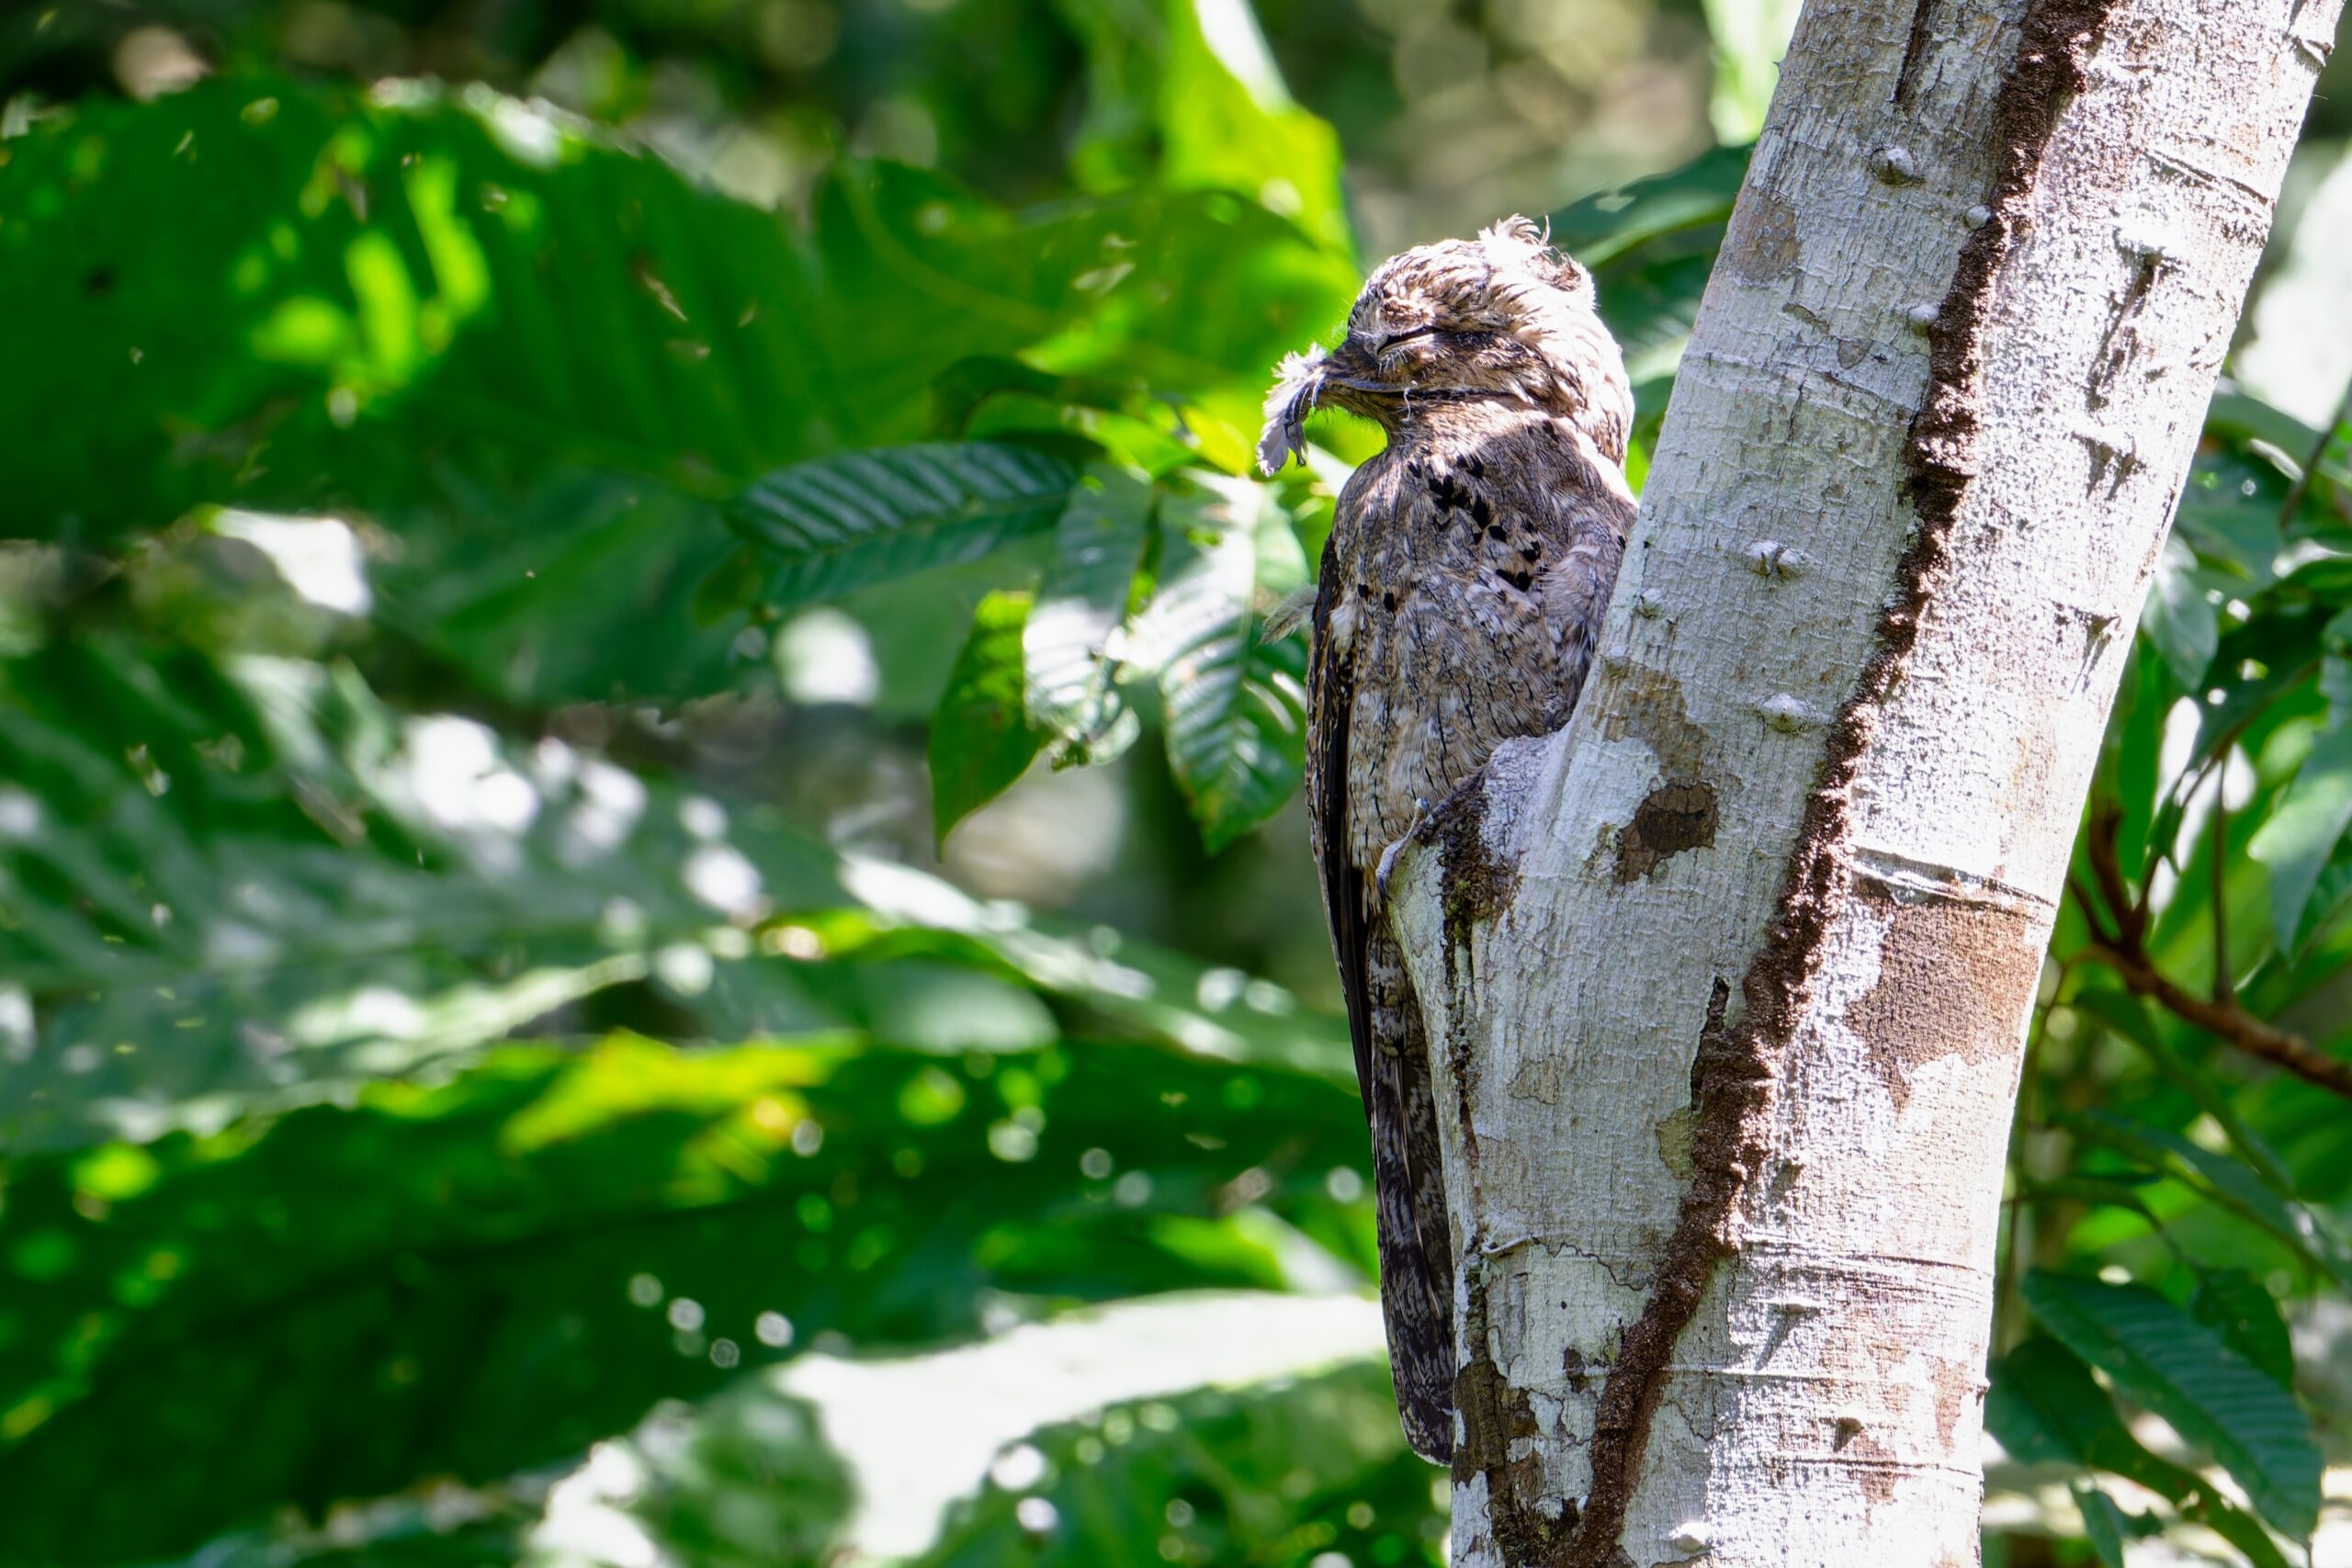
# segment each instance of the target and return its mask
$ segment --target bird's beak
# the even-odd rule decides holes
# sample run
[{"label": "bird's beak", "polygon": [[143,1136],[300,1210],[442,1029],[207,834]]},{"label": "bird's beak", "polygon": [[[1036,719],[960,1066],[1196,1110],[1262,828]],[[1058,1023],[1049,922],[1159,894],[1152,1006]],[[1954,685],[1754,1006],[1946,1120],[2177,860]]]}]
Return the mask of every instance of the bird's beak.
[{"label": "bird's beak", "polygon": [[1317,345],[1304,355],[1288,355],[1279,367],[1277,381],[1264,402],[1265,423],[1257,451],[1259,468],[1269,477],[1279,471],[1292,455],[1305,460],[1304,421],[1332,389],[1382,389],[1377,365],[1358,336],[1351,333],[1329,355]]}]

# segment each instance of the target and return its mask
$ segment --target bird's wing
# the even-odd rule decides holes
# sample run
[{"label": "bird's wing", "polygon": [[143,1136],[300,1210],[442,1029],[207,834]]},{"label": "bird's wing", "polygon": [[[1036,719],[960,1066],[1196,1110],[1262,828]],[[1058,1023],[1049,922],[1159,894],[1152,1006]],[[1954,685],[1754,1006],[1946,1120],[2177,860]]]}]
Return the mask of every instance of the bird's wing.
[{"label": "bird's wing", "polygon": [[1412,1448],[1435,1462],[1447,1462],[1452,1453],[1454,1359],[1452,1319],[1452,1250],[1426,1046],[1396,941],[1374,911],[1370,879],[1355,849],[1351,810],[1356,780],[1351,760],[1358,637],[1344,647],[1331,634],[1331,617],[1350,588],[1334,549],[1327,546],[1315,611],[1314,649],[1309,672],[1310,728],[1308,803],[1313,840],[1348,1015],[1360,1089],[1372,1144],[1382,1296],[1400,1418]]},{"label": "bird's wing", "polygon": [[1334,541],[1326,544],[1314,610],[1309,682],[1308,804],[1311,837],[1347,1011],[1360,1089],[1370,1084],[1370,1021],[1366,976],[1369,931],[1363,874],[1349,852],[1350,719],[1354,693],[1353,669],[1348,652],[1335,646],[1329,624],[1339,595],[1345,592]]}]

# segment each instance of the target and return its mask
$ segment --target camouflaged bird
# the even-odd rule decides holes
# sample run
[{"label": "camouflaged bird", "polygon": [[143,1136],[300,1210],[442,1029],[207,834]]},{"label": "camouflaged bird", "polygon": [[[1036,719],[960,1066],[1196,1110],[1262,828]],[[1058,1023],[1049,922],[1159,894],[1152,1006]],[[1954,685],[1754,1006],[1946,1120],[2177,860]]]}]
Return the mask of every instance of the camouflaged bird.
[{"label": "camouflaged bird", "polygon": [[1334,406],[1378,422],[1388,434],[1385,451],[1359,467],[1341,492],[1314,602],[1307,780],[1312,830],[1373,1143],[1382,1291],[1400,1415],[1415,1450],[1443,1463],[1453,1446],[1453,1263],[1427,1045],[1383,899],[1388,852],[1510,738],[1544,734],[1566,724],[1581,687],[1635,508],[1622,470],[1633,405],[1617,345],[1597,315],[1591,277],[1524,218],[1512,218],[1478,235],[1408,251],[1379,267],[1361,293],[1340,346],[1286,358],[1268,401],[1259,464],[1270,475],[1304,448],[1303,421],[1317,406]]}]

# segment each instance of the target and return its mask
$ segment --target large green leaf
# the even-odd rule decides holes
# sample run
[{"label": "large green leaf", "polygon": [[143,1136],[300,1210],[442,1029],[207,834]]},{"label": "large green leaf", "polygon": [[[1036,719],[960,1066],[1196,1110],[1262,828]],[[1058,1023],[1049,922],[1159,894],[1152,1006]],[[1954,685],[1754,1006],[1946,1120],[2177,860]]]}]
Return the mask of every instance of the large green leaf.
[{"label": "large green leaf", "polygon": [[1237,194],[1295,222],[1320,243],[1344,256],[1351,243],[1340,183],[1340,148],[1331,127],[1294,102],[1249,7],[1230,0],[1081,0],[1062,5],[1063,15],[1087,41],[1092,93],[1073,162],[1076,175],[1088,187],[1104,191],[1152,180],[1178,189],[1218,189]]},{"label": "large green leaf", "polygon": [[730,525],[761,552],[770,570],[761,598],[772,607],[789,607],[933,568],[974,561],[1007,542],[1050,527],[1069,500],[1078,476],[1066,463],[1043,452],[995,443],[974,442],[891,447],[815,459],[769,475],[743,491],[728,510]]},{"label": "large green leaf", "polygon": [[2290,1393],[2227,1345],[2219,1335],[2146,1288],[2036,1270],[2026,1275],[2021,1291],[2038,1320],[2078,1356],[2108,1373],[2120,1392],[2165,1418],[2187,1439],[2211,1454],[2243,1488],[2262,1516],[2291,1537],[2307,1535],[2316,1523],[2322,1459],[2307,1418]]},{"label": "large green leaf", "polygon": [[1018,781],[1046,743],[1046,735],[1032,728],[1023,711],[1023,641],[1031,604],[1027,594],[994,593],[982,601],[933,719],[928,740],[934,832],[942,841],[958,821]]},{"label": "large green leaf", "polygon": [[1686,231],[1706,231],[1728,220],[1753,152],[1744,145],[1713,148],[1678,168],[1582,198],[1551,216],[1551,240],[1589,266],[1602,266],[1636,249]]},{"label": "large green leaf", "polygon": [[2071,1463],[2108,1471],[2165,1498],[2186,1516],[2202,1520],[2240,1548],[2257,1568],[2288,1568],[2287,1560],[2261,1526],[2196,1472],[2155,1455],[2132,1435],[2110,1398],[2081,1359],[2059,1341],[2037,1334],[1994,1362],[1985,1410],[1985,1427],[2013,1457],[2025,1463]]},{"label": "large green leaf", "polygon": [[2269,871],[2273,928],[2281,944],[2292,950],[2300,942],[2323,871],[2352,826],[2352,715],[2337,715],[2322,728],[2305,761],[2249,846],[2249,854]]},{"label": "large green leaf", "polygon": [[719,507],[642,479],[583,469],[560,469],[518,484],[481,482],[444,464],[415,502],[379,513],[376,520],[391,537],[369,562],[368,580],[378,598],[370,629],[397,647],[381,663],[397,668],[408,649],[427,656],[503,702],[538,712],[573,703],[673,700],[717,694],[745,684],[768,668],[735,625],[698,625],[687,609],[693,592],[738,543],[721,521]]},{"label": "large green leaf", "polygon": [[1294,793],[1304,768],[1305,650],[1294,638],[1270,642],[1261,637],[1251,603],[1260,591],[1266,539],[1288,540],[1288,525],[1269,488],[1245,481],[1206,478],[1194,491],[1164,502],[1168,552],[1159,590],[1137,623],[1143,661],[1159,671],[1169,761],[1213,852],[1268,818]]},{"label": "large green leaf", "polygon": [[1749,147],[1713,148],[1679,169],[1589,197],[1552,216],[1552,240],[1593,271],[1601,315],[1617,336],[1634,381],[1665,386],[1686,342],[1749,159]]},{"label": "large green leaf", "polygon": [[1119,649],[1137,576],[1152,540],[1155,494],[1139,478],[1105,464],[1086,475],[1056,525],[1053,553],[1046,566],[1023,636],[1025,707],[1030,722],[1053,736],[1056,762],[1106,762],[1124,751],[1139,728],[1118,691]]},{"label": "large green leaf", "polygon": [[2225,1343],[2288,1390],[2294,1386],[2294,1360],[2290,1335],[2275,1298],[2262,1280],[2244,1269],[2211,1269],[2201,1279],[2190,1304],[2193,1315],[2220,1334]]},{"label": "large green leaf", "polygon": [[[1030,1440],[1043,1471],[1027,1487],[991,1483],[949,1528],[938,1548],[920,1560],[928,1568],[985,1568],[1031,1562],[1071,1568],[1148,1563],[1164,1560],[1308,1567],[1335,1554],[1353,1562],[1435,1565],[1444,1561],[1445,1513],[1433,1494],[1430,1469],[1404,1449],[1393,1417],[1394,1395],[1383,1368],[1361,1365],[1281,1386],[1201,1391],[1180,1398],[1116,1406],[1096,1417],[1040,1430]],[[1039,1549],[1022,1539],[1024,1505],[1029,1520],[1057,1522]]]},{"label": "large green leaf", "polygon": [[[814,1341],[878,1348],[976,1337],[989,1315],[1035,1316],[1057,1303],[1201,1286],[1280,1288],[1360,1279],[1370,1259],[1367,1204],[1331,1197],[1335,1168],[1363,1192],[1361,1117],[1351,1091],[1329,1081],[1160,1056],[1145,1075],[1127,1053],[1080,1048],[972,1057],[812,1045],[691,1054],[623,1036],[582,1054],[509,1046],[443,1086],[371,1085],[348,1105],[241,1122],[218,1134],[15,1163],[0,1231],[10,1334],[0,1348],[0,1562],[108,1562],[174,1551],[287,1502],[315,1511],[439,1476],[484,1481],[571,1453],[637,1419],[656,1398],[706,1394],[742,1366],[780,1359]],[[141,1477],[139,1509],[107,1504],[124,1474]]]}]

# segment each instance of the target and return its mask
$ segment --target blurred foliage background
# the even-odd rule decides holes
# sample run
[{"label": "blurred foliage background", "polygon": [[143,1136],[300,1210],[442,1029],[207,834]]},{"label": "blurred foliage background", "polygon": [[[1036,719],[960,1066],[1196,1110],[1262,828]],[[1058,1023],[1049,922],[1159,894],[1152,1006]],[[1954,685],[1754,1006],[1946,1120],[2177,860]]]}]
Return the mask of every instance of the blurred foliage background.
[{"label": "blurred foliage background", "polygon": [[[1407,1563],[1443,1560],[1444,1490],[1396,1433],[1374,1303],[1366,1155],[1296,797],[1302,647],[1259,635],[1266,612],[1304,585],[1362,430],[1318,423],[1314,463],[1270,486],[1244,472],[1271,365],[1338,324],[1368,260],[1525,209],[1594,267],[1641,391],[1643,462],[1795,7],[1777,0],[62,0],[0,14],[0,1564]],[[2352,1151],[2339,1079],[2352,1049],[2352,96],[2322,94],[2123,692],[2036,1021],[2012,1167],[1990,1424],[1989,1562],[2352,1563]]]}]

